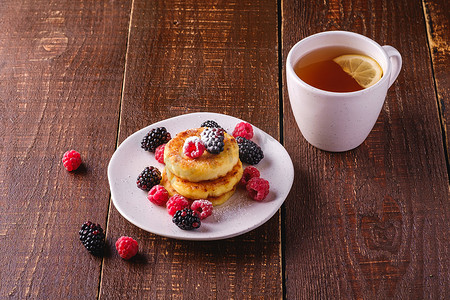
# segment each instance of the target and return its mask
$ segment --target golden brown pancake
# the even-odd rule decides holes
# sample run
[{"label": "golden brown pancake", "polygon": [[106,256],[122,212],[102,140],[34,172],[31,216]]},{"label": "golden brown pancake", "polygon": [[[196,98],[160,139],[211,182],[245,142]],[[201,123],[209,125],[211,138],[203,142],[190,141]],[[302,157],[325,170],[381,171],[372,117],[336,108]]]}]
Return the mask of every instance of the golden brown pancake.
[{"label": "golden brown pancake", "polygon": [[166,169],[166,175],[173,188],[180,194],[188,198],[195,199],[205,199],[209,197],[216,197],[221,195],[232,190],[235,185],[239,182],[242,176],[243,172],[242,164],[238,159],[238,163],[234,166],[232,170],[225,175],[216,179],[197,182],[191,182],[173,175],[170,171]]},{"label": "golden brown pancake", "polygon": [[199,137],[204,128],[200,128],[190,129],[179,133],[166,144],[164,152],[164,160],[167,170],[174,175],[180,178],[193,182],[197,182],[216,179],[225,175],[232,170],[239,160],[239,149],[235,138],[224,132],[224,151],[218,154],[211,154],[206,151],[198,158],[193,159],[183,154],[183,146],[185,141],[188,137],[195,136]]},{"label": "golden brown pancake", "polygon": [[[217,206],[222,204],[226,202],[234,193],[236,189],[235,185],[231,190],[219,196],[215,197],[209,197],[205,199],[209,201],[213,204],[213,206]],[[170,196],[172,196],[176,194],[179,194],[171,185],[167,177],[165,169],[164,170],[162,175],[162,179],[160,184],[164,186],[168,192]],[[198,200],[196,199],[189,199],[192,200]]]}]

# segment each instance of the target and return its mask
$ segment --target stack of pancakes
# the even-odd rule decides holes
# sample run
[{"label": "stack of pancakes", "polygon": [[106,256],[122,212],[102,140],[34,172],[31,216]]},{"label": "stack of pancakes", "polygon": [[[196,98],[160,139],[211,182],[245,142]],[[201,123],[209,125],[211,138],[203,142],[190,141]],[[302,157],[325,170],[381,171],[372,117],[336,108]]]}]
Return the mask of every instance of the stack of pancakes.
[{"label": "stack of pancakes", "polygon": [[186,139],[193,136],[199,137],[204,128],[197,128],[184,131],[178,134],[165,145],[164,156],[165,168],[163,172],[161,184],[166,188],[170,195],[179,194],[189,199],[206,199],[210,201],[215,205],[219,205],[225,202],[232,196],[243,173],[242,163],[239,159],[239,149],[235,138],[224,132],[224,150],[218,154],[212,154],[206,151],[198,158],[193,159],[187,156],[183,153],[183,147]]}]

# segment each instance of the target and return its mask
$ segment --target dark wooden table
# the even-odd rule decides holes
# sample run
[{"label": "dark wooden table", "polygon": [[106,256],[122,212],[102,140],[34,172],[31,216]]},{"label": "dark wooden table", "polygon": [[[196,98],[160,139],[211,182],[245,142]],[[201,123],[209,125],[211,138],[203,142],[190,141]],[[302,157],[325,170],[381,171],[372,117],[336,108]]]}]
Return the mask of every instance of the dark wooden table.
[{"label": "dark wooden table", "polygon": [[[0,4],[0,254],[0,299],[411,299],[449,299],[449,112],[450,102],[449,51],[449,0],[304,1],[118,0],[3,0]],[[230,239],[208,242],[182,241],[161,237],[137,228],[122,217],[112,204],[107,176],[108,163],[118,145],[136,130],[169,117],[200,111],[220,112],[249,121],[279,140],[291,155],[295,170],[294,185],[282,208],[264,225],[246,234]],[[359,148],[343,153],[331,153],[318,150],[305,141],[294,121],[287,94],[284,65],[288,51],[298,40],[320,31],[340,29],[361,33],[380,43],[395,46],[403,56],[403,68],[396,82],[389,90],[384,107],[371,134]],[[107,233],[109,252],[102,258],[91,256],[78,240],[78,229],[87,219],[100,223]],[[140,244],[140,255],[129,261],[121,260],[112,244],[122,235],[133,236]],[[84,164],[79,171],[68,173],[61,164],[62,153],[72,148],[82,153]]]}]

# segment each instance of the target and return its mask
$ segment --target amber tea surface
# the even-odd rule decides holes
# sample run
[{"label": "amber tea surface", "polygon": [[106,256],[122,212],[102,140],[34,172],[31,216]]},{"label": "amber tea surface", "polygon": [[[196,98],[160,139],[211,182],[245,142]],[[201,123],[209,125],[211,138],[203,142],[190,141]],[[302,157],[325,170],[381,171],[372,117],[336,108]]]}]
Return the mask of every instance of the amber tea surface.
[{"label": "amber tea surface", "polygon": [[337,92],[351,92],[364,89],[354,78],[344,71],[340,65],[333,61],[333,59],[341,55],[348,54],[359,54],[354,49],[343,47],[325,47],[308,53],[298,61],[294,66],[294,71],[301,80],[312,86],[326,91]]}]

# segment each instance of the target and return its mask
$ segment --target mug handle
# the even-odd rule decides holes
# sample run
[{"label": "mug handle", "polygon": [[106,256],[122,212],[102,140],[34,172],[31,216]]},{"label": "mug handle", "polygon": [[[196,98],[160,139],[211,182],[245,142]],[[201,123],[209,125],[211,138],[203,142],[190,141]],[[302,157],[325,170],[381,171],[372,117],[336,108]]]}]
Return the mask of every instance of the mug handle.
[{"label": "mug handle", "polygon": [[392,68],[391,69],[391,75],[389,81],[389,87],[392,85],[398,76],[401,70],[402,64],[402,58],[399,52],[394,47],[387,45],[382,46],[382,47],[385,51],[390,59]]}]

